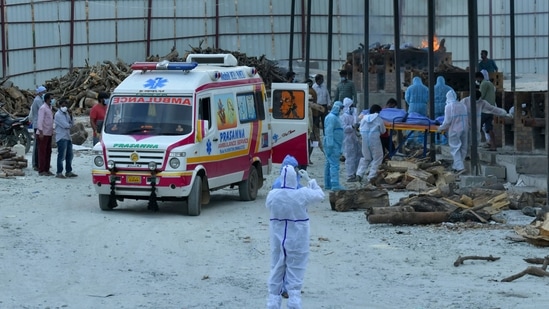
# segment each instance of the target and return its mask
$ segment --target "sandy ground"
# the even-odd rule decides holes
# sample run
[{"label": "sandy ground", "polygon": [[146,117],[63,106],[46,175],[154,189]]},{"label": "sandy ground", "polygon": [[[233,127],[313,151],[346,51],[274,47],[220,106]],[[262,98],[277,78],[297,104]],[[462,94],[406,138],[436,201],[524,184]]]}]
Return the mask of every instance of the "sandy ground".
[{"label": "sandy ground", "polygon": [[[146,201],[125,201],[113,212],[101,211],[91,183],[90,169],[91,157],[89,150],[79,150],[74,161],[74,170],[80,177],[72,179],[59,179],[41,176],[27,168],[27,176],[0,180],[0,308],[264,308],[267,294],[266,283],[269,271],[268,216],[264,201],[275,175],[271,175],[254,202],[239,202],[237,190],[221,190],[214,193],[211,203],[205,206],[200,217],[185,216],[181,210],[183,203],[160,203],[160,212],[148,212]],[[527,224],[532,220],[517,211],[506,211],[507,224],[449,224],[422,226],[369,225],[362,210],[340,213],[332,211],[327,200],[310,208],[311,230],[311,252],[302,295],[304,308],[544,308],[549,304],[549,279],[527,276],[510,283],[502,283],[502,279],[525,269],[528,265],[522,258],[545,257],[547,250],[507,239],[514,224]],[[309,174],[322,184],[323,158],[319,151],[315,150]],[[496,262],[468,261],[456,268],[452,265],[458,257],[467,255],[494,256],[502,258]],[[395,203],[404,193],[391,193],[391,203]],[[56,150],[51,161],[55,167]]]}]

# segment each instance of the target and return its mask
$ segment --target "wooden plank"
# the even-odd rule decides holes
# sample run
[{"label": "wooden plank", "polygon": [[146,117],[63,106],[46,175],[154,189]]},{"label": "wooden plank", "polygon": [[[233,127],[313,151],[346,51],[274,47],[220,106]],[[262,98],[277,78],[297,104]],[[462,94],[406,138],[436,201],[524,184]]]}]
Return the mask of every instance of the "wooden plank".
[{"label": "wooden plank", "polygon": [[449,203],[460,208],[465,209],[470,209],[471,207],[467,205],[457,202],[454,201],[445,197],[441,198],[448,203]]}]

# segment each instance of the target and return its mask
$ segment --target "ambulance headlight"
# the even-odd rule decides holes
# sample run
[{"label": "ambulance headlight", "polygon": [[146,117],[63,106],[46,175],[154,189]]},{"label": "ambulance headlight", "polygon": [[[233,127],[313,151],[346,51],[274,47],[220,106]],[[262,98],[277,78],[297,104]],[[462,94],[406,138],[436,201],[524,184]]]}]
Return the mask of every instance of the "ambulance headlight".
[{"label": "ambulance headlight", "polygon": [[148,165],[149,170],[151,171],[155,171],[157,167],[157,166],[156,162],[149,162]]},{"label": "ambulance headlight", "polygon": [[115,162],[113,160],[109,160],[108,162],[107,160],[107,166],[108,170],[113,170],[115,167]]},{"label": "ambulance headlight", "polygon": [[169,160],[169,164],[172,169],[176,169],[180,167],[180,160],[178,158],[174,157]]},{"label": "ambulance headlight", "polygon": [[96,156],[94,159],[94,164],[99,167],[102,167],[104,165],[104,161],[102,156]]}]

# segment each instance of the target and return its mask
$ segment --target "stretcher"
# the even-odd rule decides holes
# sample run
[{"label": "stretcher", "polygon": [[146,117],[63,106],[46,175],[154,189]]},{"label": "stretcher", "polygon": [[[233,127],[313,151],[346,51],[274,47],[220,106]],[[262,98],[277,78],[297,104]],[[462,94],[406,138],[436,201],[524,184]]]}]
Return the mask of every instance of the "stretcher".
[{"label": "stretcher", "polygon": [[[395,155],[412,135],[412,134],[416,132],[424,133],[423,144],[423,153],[422,157],[425,157],[427,153],[427,137],[428,133],[436,133],[438,129],[438,125],[432,123],[432,120],[427,119],[423,120],[418,119],[414,119],[414,121],[425,122],[424,124],[414,124],[403,122],[404,117],[399,117],[394,119],[390,122],[385,120],[384,123],[387,130],[390,130],[390,138],[388,158],[390,158]],[[395,148],[392,142],[393,140],[393,135],[398,131],[403,132],[404,138]]]}]

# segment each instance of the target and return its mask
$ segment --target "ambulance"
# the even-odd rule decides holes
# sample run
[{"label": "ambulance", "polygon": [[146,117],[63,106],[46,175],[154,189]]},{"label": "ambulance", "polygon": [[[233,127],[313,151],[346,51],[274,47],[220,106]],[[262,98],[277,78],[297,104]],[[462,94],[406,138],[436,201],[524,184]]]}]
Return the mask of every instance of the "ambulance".
[{"label": "ambulance", "polygon": [[256,200],[259,188],[263,187],[265,176],[271,173],[273,163],[281,163],[286,155],[294,155],[300,164],[308,164],[308,84],[272,83],[270,100],[262,79],[253,67],[239,66],[235,57],[230,54],[191,54],[182,62],[137,62],[130,65],[133,71],[112,93],[102,128],[100,142],[93,146],[92,180],[102,210],[112,210],[124,199],[146,200],[148,208],[155,211],[159,208],[158,201],[174,201],[180,205],[182,212],[192,216],[200,216],[202,205],[209,203],[211,191],[228,187],[238,189],[239,198],[244,201]]}]

